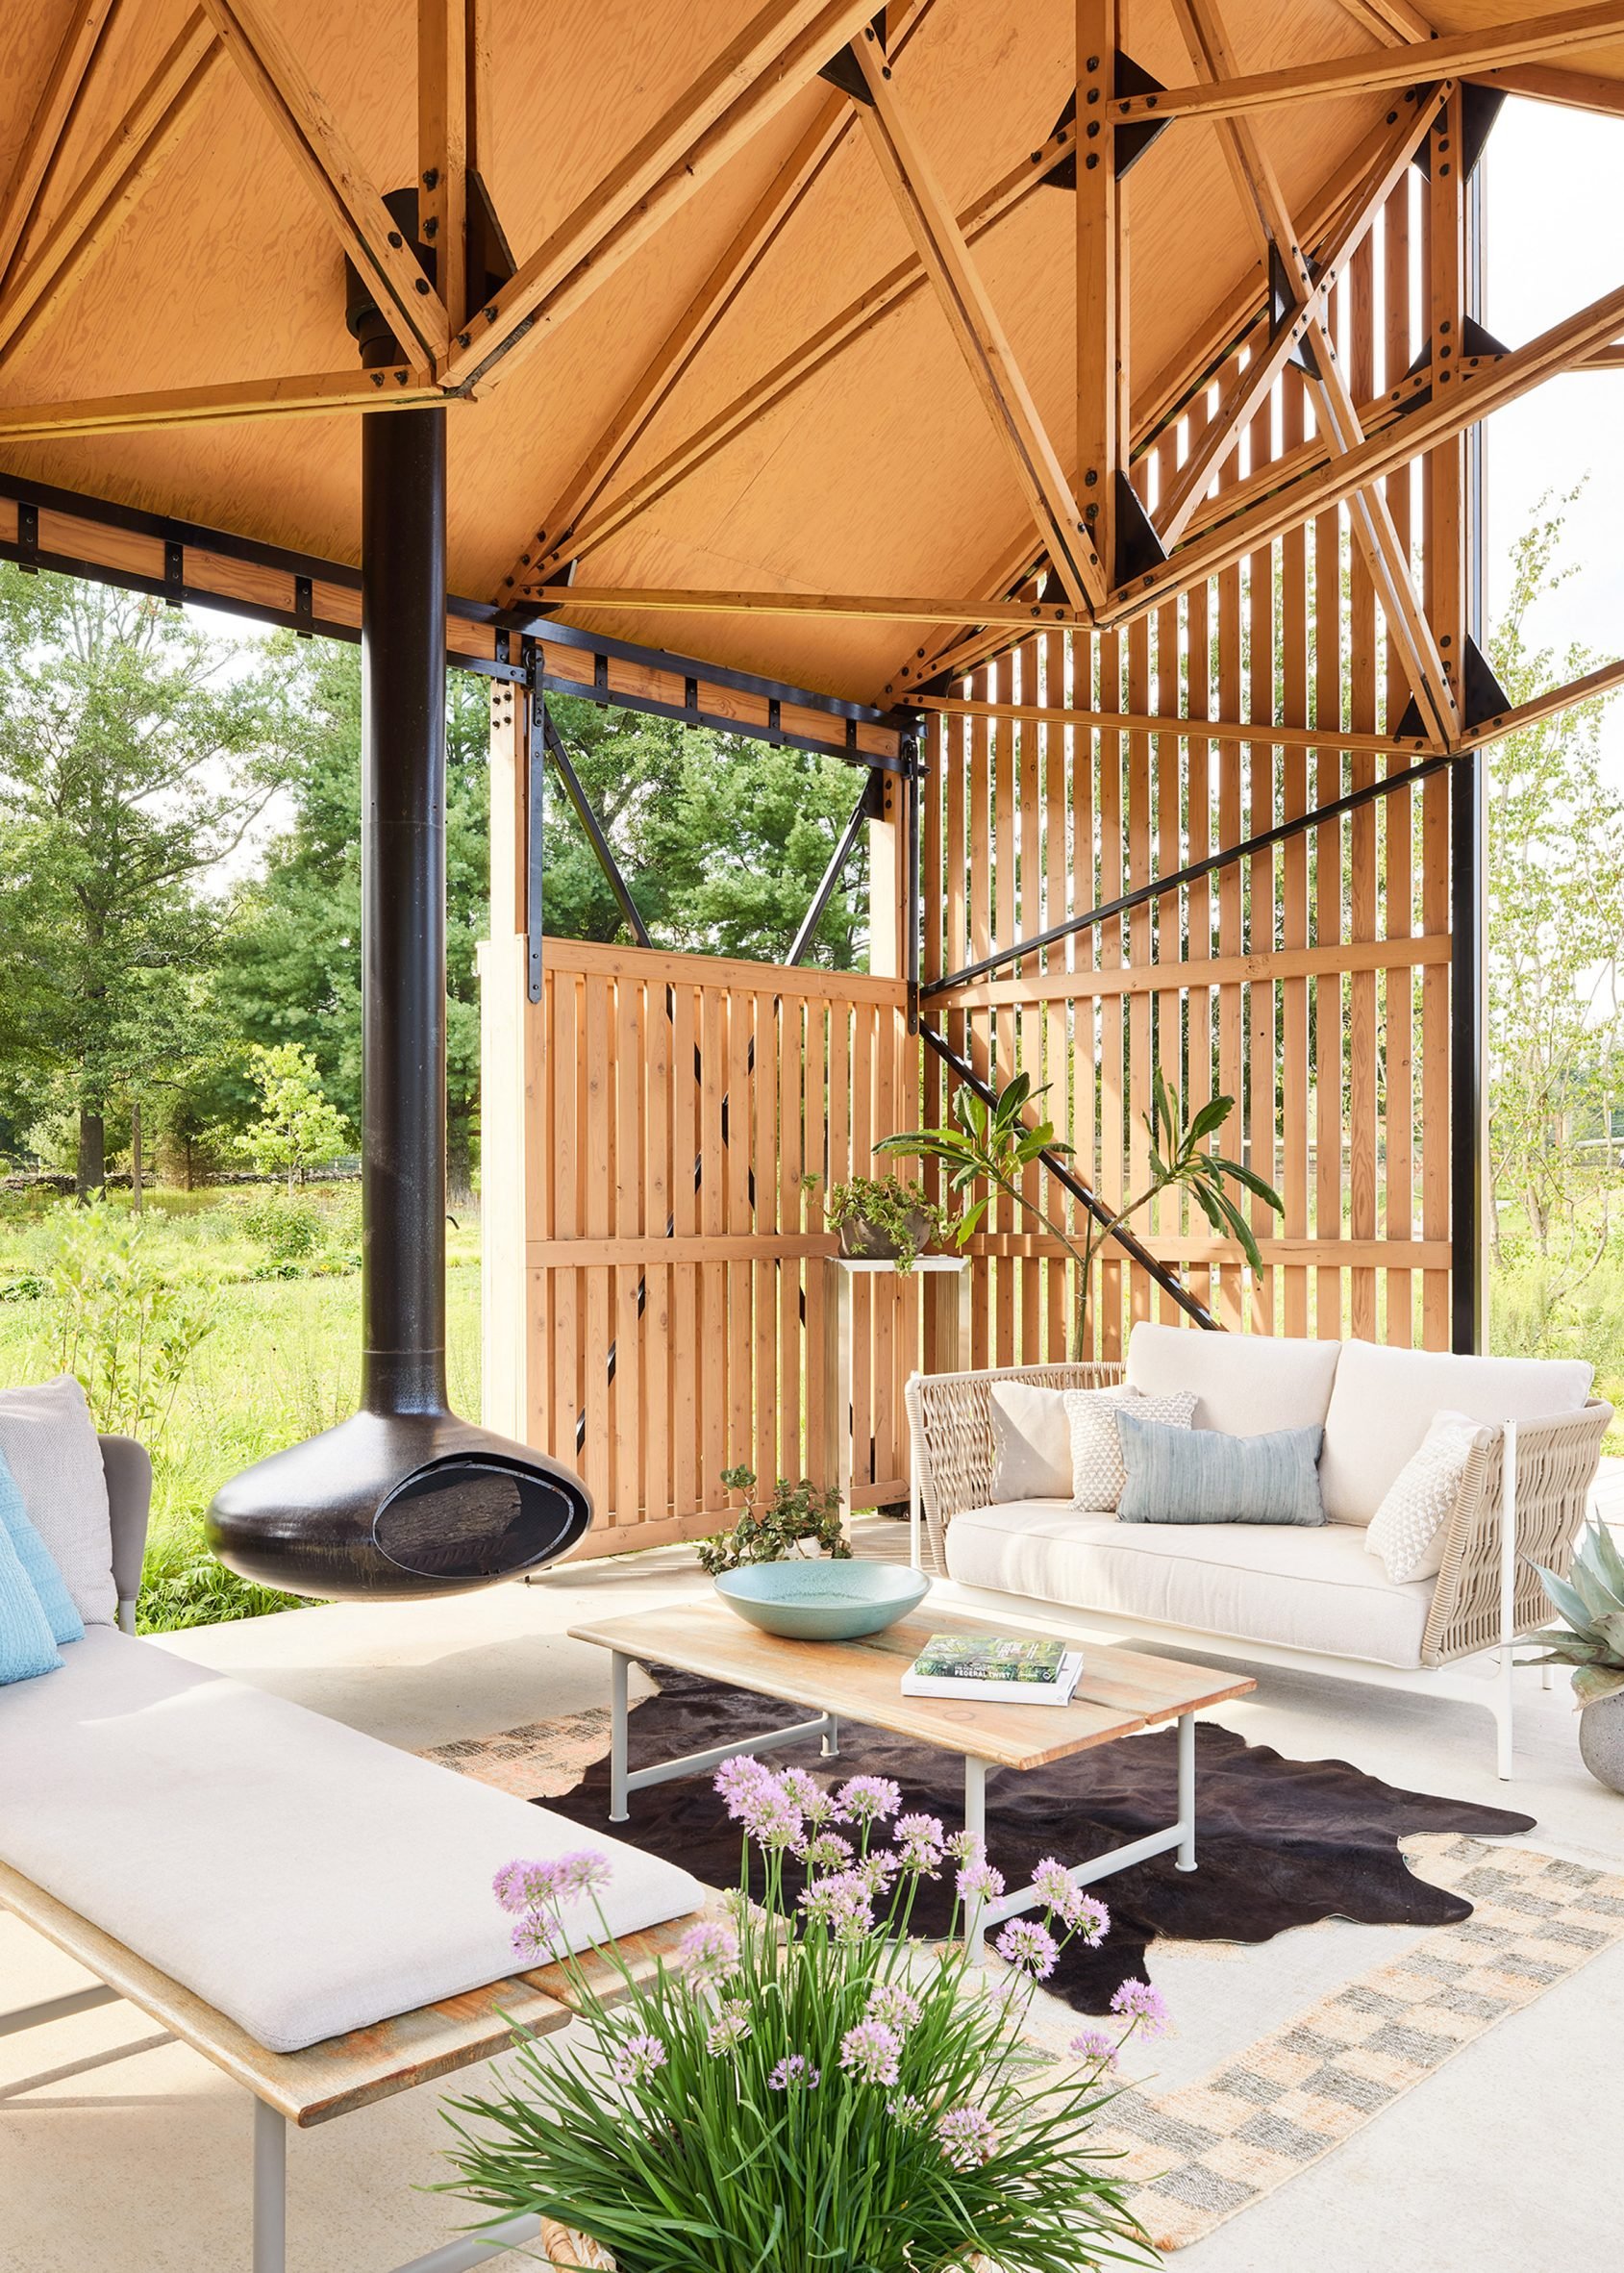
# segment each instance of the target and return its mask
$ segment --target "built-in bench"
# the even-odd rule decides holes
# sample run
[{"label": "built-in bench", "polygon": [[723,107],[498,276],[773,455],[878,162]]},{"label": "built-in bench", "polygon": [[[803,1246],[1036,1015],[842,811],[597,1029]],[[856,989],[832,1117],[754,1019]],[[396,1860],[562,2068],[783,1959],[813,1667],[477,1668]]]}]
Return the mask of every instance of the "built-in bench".
[{"label": "built-in bench", "polygon": [[[246,2087],[255,2097],[254,2273],[284,2273],[286,2125],[308,2127],[489,2057],[512,2043],[514,2024],[543,2034],[568,2023],[570,1988],[557,1966],[514,1975],[509,1921],[490,1893],[493,1872],[515,1856],[547,1857],[583,1844],[579,1826],[112,1628],[91,1623],[56,1672],[0,1688],[0,1904],[55,1943],[101,1984],[0,2018],[0,2034],[43,2024],[116,1997],[128,1999]],[[620,1952],[646,1966],[706,1898],[688,1873],[604,1837],[614,1874],[600,1902]],[[150,1479],[144,1454],[127,1442],[104,1446],[121,1625],[128,1625],[138,1578]],[[399,2273],[447,2273],[487,2261],[493,2241],[455,2240]],[[564,1914],[571,1945],[583,1948],[601,1928],[589,1904]],[[510,2246],[537,2231],[533,2219],[503,2228],[498,2246]]]}]

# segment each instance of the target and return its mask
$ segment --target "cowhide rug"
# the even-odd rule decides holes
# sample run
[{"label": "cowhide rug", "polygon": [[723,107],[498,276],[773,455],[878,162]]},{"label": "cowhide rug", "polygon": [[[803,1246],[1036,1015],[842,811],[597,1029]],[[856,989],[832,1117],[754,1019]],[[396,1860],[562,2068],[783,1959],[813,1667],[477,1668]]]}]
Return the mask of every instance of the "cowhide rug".
[{"label": "cowhide rug", "polygon": [[[1179,1873],[1170,1853],[1113,1876],[1095,1888],[1112,1911],[1112,1931],[1096,1950],[1074,1942],[1046,1986],[1082,2012],[1102,2013],[1124,1978],[1149,1978],[1145,1953],[1157,1936],[1255,1943],[1332,1915],[1367,1923],[1450,1926],[1471,1915],[1470,1902],[1413,1874],[1399,1848],[1401,1837],[1425,1833],[1502,1837],[1533,1829],[1529,1815],[1395,1788],[1341,1761],[1294,1761],[1214,1723],[1197,1723],[1197,1871]],[[1025,1885],[1043,1855],[1075,1864],[1172,1822],[1176,1814],[1176,1731],[1173,1727],[1101,1746],[1032,1772],[991,1771],[987,1784],[987,1851],[1011,1887]],[[630,1766],[685,1755],[807,1716],[804,1711],[683,1671],[654,1668],[661,1691],[632,1710]],[[612,1827],[613,1836],[682,1865],[718,1889],[737,1884],[742,1843],[707,1774],[648,1787],[631,1795],[629,1823]],[[838,1761],[821,1761],[816,1738],[767,1754],[768,1765],[801,1765],[827,1784],[860,1773],[883,1774],[902,1786],[906,1809],[938,1814],[950,1830],[962,1823],[962,1768],[959,1757],[864,1726],[842,1722]],[[610,1833],[607,1752],[569,1792],[540,1802],[593,1832]],[[948,1878],[923,1884],[913,1915],[917,1932],[940,1936],[948,1926],[952,1886]]]}]

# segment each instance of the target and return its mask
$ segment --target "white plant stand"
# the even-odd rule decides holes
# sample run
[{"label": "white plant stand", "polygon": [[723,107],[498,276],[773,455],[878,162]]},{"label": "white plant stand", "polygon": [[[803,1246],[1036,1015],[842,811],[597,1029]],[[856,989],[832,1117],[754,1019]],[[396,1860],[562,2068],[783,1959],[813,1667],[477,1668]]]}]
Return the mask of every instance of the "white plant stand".
[{"label": "white plant stand", "polygon": [[[837,1256],[827,1259],[832,1278],[831,1298],[826,1307],[828,1336],[825,1357],[827,1381],[825,1410],[828,1432],[827,1471],[836,1480],[842,1526],[849,1529],[852,1511],[853,1432],[852,1295],[857,1276],[918,1278],[926,1282],[930,1295],[952,1285],[953,1303],[941,1302],[937,1311],[938,1345],[941,1370],[954,1370],[967,1359],[970,1343],[970,1277],[968,1257],[920,1256],[904,1275],[891,1259],[853,1259]],[[910,1473],[910,1540],[912,1566],[921,1568],[922,1502]]]}]

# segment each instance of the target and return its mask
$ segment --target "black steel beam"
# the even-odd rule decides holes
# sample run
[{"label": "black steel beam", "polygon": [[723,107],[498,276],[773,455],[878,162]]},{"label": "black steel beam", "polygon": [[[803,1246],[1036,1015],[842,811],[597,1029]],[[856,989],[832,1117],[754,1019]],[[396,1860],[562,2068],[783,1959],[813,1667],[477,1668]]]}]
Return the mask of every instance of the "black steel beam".
[{"label": "black steel beam", "polygon": [[854,702],[673,652],[654,648],[560,622],[543,612],[512,607],[483,609],[480,618],[542,641],[649,666],[759,697],[817,711],[858,723],[884,724],[887,713],[873,706]]},{"label": "black steel beam", "polygon": [[547,712],[543,696],[536,696],[534,709],[540,712],[546,746],[576,817],[590,844],[622,916],[639,947],[651,948],[653,941],[558,729]]},{"label": "black steel beam", "polygon": [[830,904],[862,827],[872,815],[872,781],[865,783],[858,797],[847,824],[833,852],[811,904],[791,944],[786,961],[789,966],[799,966],[812,943],[818,927]]},{"label": "black steel beam", "polygon": [[[1182,1311],[1205,1330],[1224,1331],[1211,1312],[1169,1269],[1147,1251],[1134,1234],[1119,1225],[1111,1230],[1111,1236],[1137,1265],[1146,1271]],[[1100,1225],[1112,1226],[1111,1211],[1059,1154],[1045,1148],[1038,1156],[1041,1165]],[[996,1093],[935,1029],[921,1021],[919,1031],[924,1041],[960,1080],[989,1105],[995,1102]]]},{"label": "black steel beam", "polygon": [[[923,986],[920,997],[927,999],[962,987],[1016,960],[1039,952],[1078,933],[1121,916],[1149,902],[1208,877],[1217,870],[1262,853],[1396,791],[1414,785],[1462,762],[1458,754],[1440,752],[1413,766],[1390,774],[1145,885],[1041,933],[995,951],[974,963]],[[1249,738],[1262,741],[1267,737],[1260,733]]]},{"label": "black steel beam", "polygon": [[862,751],[855,741],[855,722],[848,729],[848,737],[840,742],[827,741],[704,711],[696,702],[679,705],[615,688],[607,683],[607,655],[600,657],[606,667],[590,685],[543,671],[538,682],[544,691],[598,702],[602,705],[671,719],[688,726],[707,728],[732,736],[760,740],[774,746],[797,748],[817,755],[830,756],[872,771],[903,772],[902,757]]}]

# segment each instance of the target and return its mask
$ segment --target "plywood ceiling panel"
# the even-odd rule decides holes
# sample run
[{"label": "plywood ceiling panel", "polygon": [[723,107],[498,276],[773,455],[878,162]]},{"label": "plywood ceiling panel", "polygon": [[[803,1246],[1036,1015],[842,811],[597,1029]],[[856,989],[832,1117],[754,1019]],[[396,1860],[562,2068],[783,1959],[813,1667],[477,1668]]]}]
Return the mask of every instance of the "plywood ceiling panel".
[{"label": "plywood ceiling panel", "polygon": [[[1004,449],[931,292],[922,289],[588,557],[584,582],[969,594],[1026,526],[1026,509]],[[337,241],[242,79],[223,62],[151,184],[53,313],[0,361],[0,405],[354,367]],[[451,582],[490,598],[799,137],[836,97],[815,81],[572,317],[451,412]],[[756,0],[495,0],[486,175],[521,261],[595,187],[756,12]],[[311,419],[0,444],[0,466],[351,562],[358,538],[358,432],[349,413]],[[853,125],[610,487],[634,480],[899,262],[910,245],[862,128]],[[956,209],[986,193],[1049,134],[1072,85],[1073,0],[937,0],[896,65],[895,86]],[[1148,384],[1245,281],[1257,250],[1213,123],[1175,123],[1128,177],[1134,370]],[[413,0],[278,0],[276,18],[380,190],[411,181],[416,168]],[[1063,464],[1074,452],[1074,199],[1044,187],[981,239],[976,260]],[[853,695],[878,689],[918,635],[891,625],[619,612],[605,627]],[[122,0],[41,213],[47,222],[187,13],[184,0]],[[1226,17],[1243,71],[1374,51],[1376,39],[1339,0],[1227,0]],[[1365,95],[1268,110],[1255,123],[1289,203],[1298,209],[1381,118],[1387,97]],[[14,164],[70,11],[66,0],[0,9],[0,179]],[[1194,77],[1168,0],[1134,0],[1125,44],[1168,85]],[[1464,0],[1424,11],[1441,33],[1518,20],[1527,0]],[[1564,67],[1624,78],[1624,41],[1562,55]]]}]

